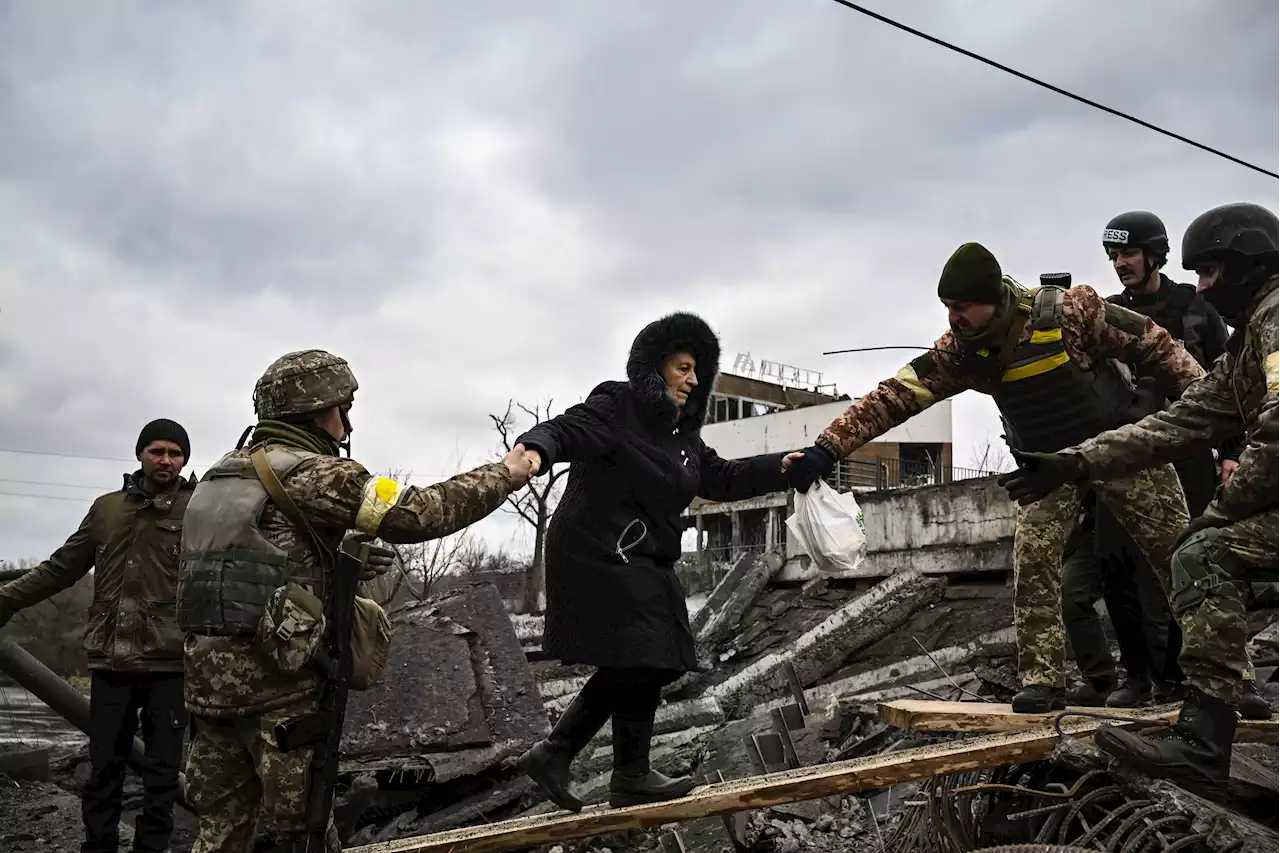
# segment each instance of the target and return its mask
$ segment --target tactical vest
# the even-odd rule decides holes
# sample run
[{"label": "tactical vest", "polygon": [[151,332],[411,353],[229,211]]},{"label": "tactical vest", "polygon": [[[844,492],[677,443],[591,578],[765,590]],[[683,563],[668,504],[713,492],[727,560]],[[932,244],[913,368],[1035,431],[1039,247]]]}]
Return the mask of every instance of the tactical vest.
[{"label": "tactical vest", "polygon": [[[1127,293],[1114,294],[1107,297],[1107,301],[1114,303],[1151,318],[1155,323],[1165,329],[1174,339],[1187,345],[1190,351],[1186,323],[1188,310],[1196,294],[1196,287],[1175,282],[1170,280],[1163,284],[1156,300],[1142,301],[1135,299]],[[1201,353],[1191,352],[1198,359],[1204,359]]]},{"label": "tactical vest", "polygon": [[979,359],[998,360],[1004,369],[993,397],[1007,427],[1011,446],[1030,452],[1056,452],[1125,423],[1136,402],[1136,391],[1111,364],[1102,361],[1095,370],[1085,370],[1071,358],[1062,341],[1062,309],[1064,288],[1042,287],[1032,291],[1021,301],[1020,310],[1031,314],[1032,332],[1029,341],[1019,343],[999,360],[988,348],[975,352]]},{"label": "tactical vest", "polygon": [[[1180,344],[1207,370],[1212,365],[1206,350],[1204,324],[1207,318],[1200,315],[1188,317],[1188,310],[1196,294],[1196,287],[1164,279],[1158,298],[1148,301],[1136,300],[1127,292],[1106,297],[1108,301],[1150,318]],[[1152,382],[1138,388],[1138,400],[1130,422],[1135,422],[1145,416],[1168,407],[1177,394],[1171,389],[1158,387]],[[1132,376],[1132,367],[1117,363],[1117,367]]]},{"label": "tactical vest", "polygon": [[[217,635],[251,635],[256,632],[266,604],[274,590],[292,580],[320,592],[324,569],[290,561],[288,553],[264,537],[259,526],[268,495],[246,454],[228,454],[209,470],[191,497],[185,514],[177,598],[178,624],[183,631]],[[266,451],[267,459],[278,478],[283,482],[298,465],[315,454],[274,445]]]}]

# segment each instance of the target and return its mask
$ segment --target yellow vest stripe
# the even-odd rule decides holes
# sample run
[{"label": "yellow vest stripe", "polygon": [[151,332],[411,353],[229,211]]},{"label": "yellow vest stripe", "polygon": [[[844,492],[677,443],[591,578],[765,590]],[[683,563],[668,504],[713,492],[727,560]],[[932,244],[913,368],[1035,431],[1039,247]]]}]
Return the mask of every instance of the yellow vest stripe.
[{"label": "yellow vest stripe", "polygon": [[1068,363],[1069,357],[1067,353],[1063,351],[1014,368],[1007,369],[1002,378],[1002,382],[1012,382],[1032,377],[1056,368]]},{"label": "yellow vest stripe", "polygon": [[1033,331],[1030,338],[1030,343],[1035,344],[1048,343],[1061,340],[1062,336],[1062,330],[1061,327],[1047,330],[1037,330]]}]

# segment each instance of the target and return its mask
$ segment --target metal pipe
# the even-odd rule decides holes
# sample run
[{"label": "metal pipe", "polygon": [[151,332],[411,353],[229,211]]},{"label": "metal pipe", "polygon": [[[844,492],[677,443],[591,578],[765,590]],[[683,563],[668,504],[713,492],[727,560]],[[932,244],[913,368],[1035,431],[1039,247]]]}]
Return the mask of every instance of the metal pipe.
[{"label": "metal pipe", "polygon": [[[0,670],[42,701],[57,713],[85,734],[89,736],[91,715],[89,698],[73,688],[28,652],[8,637],[0,639]],[[137,773],[141,771],[146,762],[145,747],[140,738],[134,737],[128,763]],[[186,777],[179,771],[179,803],[190,810],[186,800]]]}]

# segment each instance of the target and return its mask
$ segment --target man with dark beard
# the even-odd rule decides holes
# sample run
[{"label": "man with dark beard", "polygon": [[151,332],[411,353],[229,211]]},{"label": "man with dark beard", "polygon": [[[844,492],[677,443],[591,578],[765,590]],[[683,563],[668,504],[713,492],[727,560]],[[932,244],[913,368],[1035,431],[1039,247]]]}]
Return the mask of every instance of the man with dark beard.
[{"label": "man with dark beard", "polygon": [[[1111,359],[1134,358],[1144,374],[1179,392],[1205,373],[1192,357],[1149,318],[1103,300],[1092,288],[1043,286],[1032,292],[1003,274],[995,256],[977,243],[966,243],[951,256],[941,274],[937,294],[946,307],[951,328],[925,353],[855,402],[825,430],[789,469],[789,484],[803,490],[830,471],[836,461],[935,403],[970,388],[993,396],[1017,451],[1059,451],[1124,422],[1134,401],[1133,390],[1114,369]],[[1015,620],[1022,690],[1012,699],[1015,712],[1038,713],[1064,708],[1064,635],[1061,610],[1061,561],[1068,537],[1075,526],[1084,488],[1072,485],[1019,510],[1015,540]],[[1165,567],[1176,536],[1187,520],[1185,502],[1173,468],[1165,465],[1091,483],[1099,501],[1113,510],[1156,567]]]},{"label": "man with dark beard", "polygon": [[94,570],[94,597],[85,628],[84,645],[92,678],[90,697],[90,773],[84,784],[82,813],[85,835],[81,853],[117,853],[126,765],[140,717],[147,762],[140,771],[144,787],[143,805],[135,821],[133,853],[158,853],[167,849],[173,828],[173,806],[179,794],[179,766],[187,718],[183,705],[183,638],[174,613],[184,511],[197,483],[180,475],[191,451],[186,429],[172,420],[159,419],[146,424],[135,443],[140,470],[125,476],[122,488],[97,498],[79,529],[50,558],[20,578],[0,588],[0,626],[16,611],[49,598]]},{"label": "man with dark beard", "polygon": [[1277,400],[1280,389],[1280,333],[1277,328],[1277,278],[1280,238],[1276,214],[1258,205],[1240,202],[1212,209],[1195,218],[1183,236],[1182,265],[1198,273],[1198,289],[1234,329],[1224,356],[1206,377],[1188,387],[1171,407],[1058,452],[1021,454],[1019,470],[1000,478],[1012,497],[1026,504],[1088,480],[1119,477],[1185,456],[1192,448],[1220,441],[1245,430],[1248,438],[1235,473],[1222,485],[1204,513],[1189,524],[1177,539],[1171,562],[1174,610],[1184,635],[1180,661],[1189,685],[1177,724],[1154,735],[1142,736],[1103,726],[1095,736],[1101,750],[1149,775],[1168,777],[1206,797],[1219,799],[1226,793],[1242,678],[1248,658],[1245,601],[1251,594],[1251,582],[1274,582],[1277,562]]}]

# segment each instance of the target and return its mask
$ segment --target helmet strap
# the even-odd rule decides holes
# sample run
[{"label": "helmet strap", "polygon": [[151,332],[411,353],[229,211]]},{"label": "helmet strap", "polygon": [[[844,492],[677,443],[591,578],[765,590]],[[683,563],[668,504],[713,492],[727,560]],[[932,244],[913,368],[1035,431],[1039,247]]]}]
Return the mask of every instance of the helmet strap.
[{"label": "helmet strap", "polygon": [[353,428],[348,417],[347,410],[340,405],[339,410],[340,416],[346,435],[345,441],[339,443],[339,448],[345,452],[347,457],[351,459],[351,435]]}]

